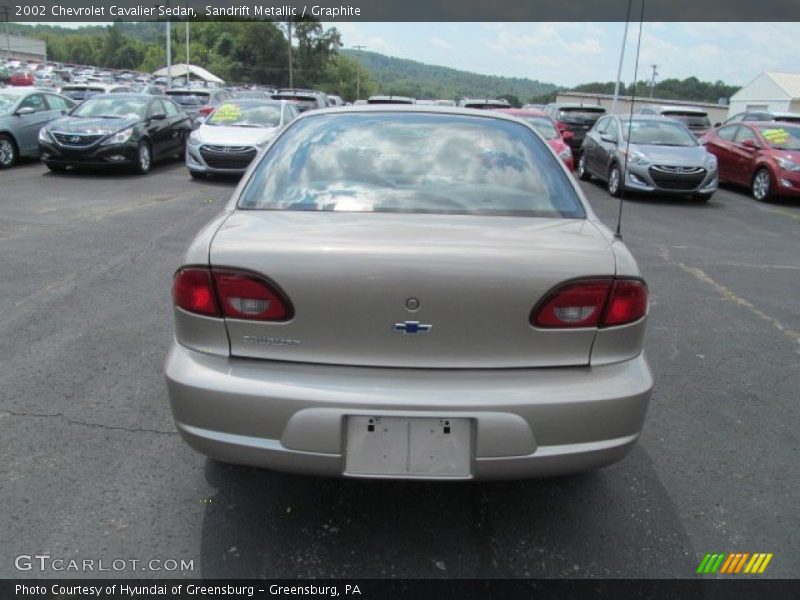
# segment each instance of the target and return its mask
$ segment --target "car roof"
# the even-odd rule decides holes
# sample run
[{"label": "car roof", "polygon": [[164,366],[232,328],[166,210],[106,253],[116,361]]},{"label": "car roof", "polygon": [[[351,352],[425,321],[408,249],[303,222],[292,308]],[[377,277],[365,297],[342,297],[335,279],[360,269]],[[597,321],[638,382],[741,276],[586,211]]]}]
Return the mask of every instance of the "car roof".
[{"label": "car roof", "polygon": [[17,96],[22,96],[28,93],[32,93],[36,92],[41,93],[43,90],[37,88],[23,87],[12,87],[14,86],[0,89],[0,94],[10,95]]}]

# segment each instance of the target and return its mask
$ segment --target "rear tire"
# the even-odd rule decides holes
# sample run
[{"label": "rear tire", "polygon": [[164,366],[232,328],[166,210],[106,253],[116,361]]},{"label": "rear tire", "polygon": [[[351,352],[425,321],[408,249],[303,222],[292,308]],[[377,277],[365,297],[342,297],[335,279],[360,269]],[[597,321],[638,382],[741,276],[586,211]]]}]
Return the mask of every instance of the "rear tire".
[{"label": "rear tire", "polygon": [[622,188],[621,178],[622,176],[618,164],[613,164],[611,167],[609,172],[607,188],[610,195],[614,197],[620,197]]},{"label": "rear tire", "polygon": [[9,168],[15,165],[19,157],[17,146],[13,139],[9,135],[2,134],[0,137],[0,169]]},{"label": "rear tire", "polygon": [[585,152],[581,152],[579,156],[578,162],[577,169],[578,178],[582,181],[590,181],[592,177],[587,168],[586,167],[586,157]]},{"label": "rear tire", "polygon": [[772,196],[773,184],[773,180],[769,170],[765,168],[760,168],[755,174],[752,181],[751,188],[752,195],[754,199],[760,202],[766,202],[770,200]]}]

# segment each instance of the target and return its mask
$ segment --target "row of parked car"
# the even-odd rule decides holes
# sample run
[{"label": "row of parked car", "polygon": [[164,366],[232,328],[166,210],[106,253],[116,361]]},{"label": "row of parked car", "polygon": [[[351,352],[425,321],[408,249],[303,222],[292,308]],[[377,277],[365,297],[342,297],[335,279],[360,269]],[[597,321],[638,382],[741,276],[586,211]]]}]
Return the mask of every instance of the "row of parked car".
[{"label": "row of parked car", "polygon": [[[78,97],[27,87],[0,89],[0,167],[12,166],[20,156],[40,156],[49,169],[60,172],[73,165],[127,165],[145,174],[156,160],[171,156],[183,156],[193,179],[221,173],[242,173],[278,132],[302,112],[339,105],[340,98],[312,90],[288,89],[172,89],[163,94],[143,94],[105,88],[100,94]],[[739,114],[713,129],[704,111],[690,107],[643,106],[633,116],[609,115],[601,105],[555,104],[537,107],[512,108],[505,100],[464,98],[460,106],[498,111],[525,121],[541,135],[570,170],[577,168],[578,178],[603,180],[612,196],[630,192],[687,195],[704,202],[712,197],[720,180],[748,186],[758,201],[781,195],[800,195],[800,114]],[[444,104],[392,96],[372,96],[366,104]]]}]

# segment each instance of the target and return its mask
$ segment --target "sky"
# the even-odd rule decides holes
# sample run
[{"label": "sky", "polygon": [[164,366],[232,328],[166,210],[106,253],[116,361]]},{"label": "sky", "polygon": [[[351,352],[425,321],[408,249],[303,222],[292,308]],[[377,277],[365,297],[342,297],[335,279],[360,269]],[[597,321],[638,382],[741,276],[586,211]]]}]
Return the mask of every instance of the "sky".
[{"label": "sky", "polygon": [[[363,45],[369,50],[393,56],[480,73],[530,78],[567,87],[588,81],[615,81],[625,23],[372,23],[338,22],[333,25],[340,30],[344,47]],[[651,79],[653,63],[657,65],[657,80],[694,76],[705,81],[721,80],[730,85],[745,85],[763,70],[798,72],[798,42],[800,38],[800,23],[691,23],[644,23],[639,64],[639,79]],[[628,31],[623,77],[627,83],[633,80],[639,23],[631,23]]]},{"label": "sky", "polygon": [[[525,77],[564,86],[595,81],[615,81],[625,23],[336,23],[345,46],[364,45],[366,49],[394,56],[486,74]],[[800,39],[800,23],[643,23],[638,79],[651,79],[653,63],[657,65],[658,79],[696,77],[705,81],[721,80],[732,85],[745,85],[763,70],[799,72],[798,51]],[[632,81],[633,77],[639,23],[630,23],[622,80]]]}]

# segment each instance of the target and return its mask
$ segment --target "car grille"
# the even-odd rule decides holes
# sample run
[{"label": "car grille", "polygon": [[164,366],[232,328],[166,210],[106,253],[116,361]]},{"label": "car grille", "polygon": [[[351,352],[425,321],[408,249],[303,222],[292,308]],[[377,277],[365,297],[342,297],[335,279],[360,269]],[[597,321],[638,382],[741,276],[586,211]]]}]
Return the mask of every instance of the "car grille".
[{"label": "car grille", "polygon": [[105,136],[106,135],[87,135],[53,132],[52,135],[55,140],[60,144],[65,146],[80,147],[90,146]]},{"label": "car grille", "polygon": [[661,165],[655,165],[650,167],[649,171],[650,175],[657,186],[663,189],[685,191],[691,191],[695,189],[702,183],[706,176],[706,169],[698,167],[681,167]]},{"label": "car grille", "polygon": [[225,169],[246,169],[255,157],[257,153],[255,148],[248,146],[227,146],[205,145],[200,148],[200,153],[203,159],[210,168]]}]

